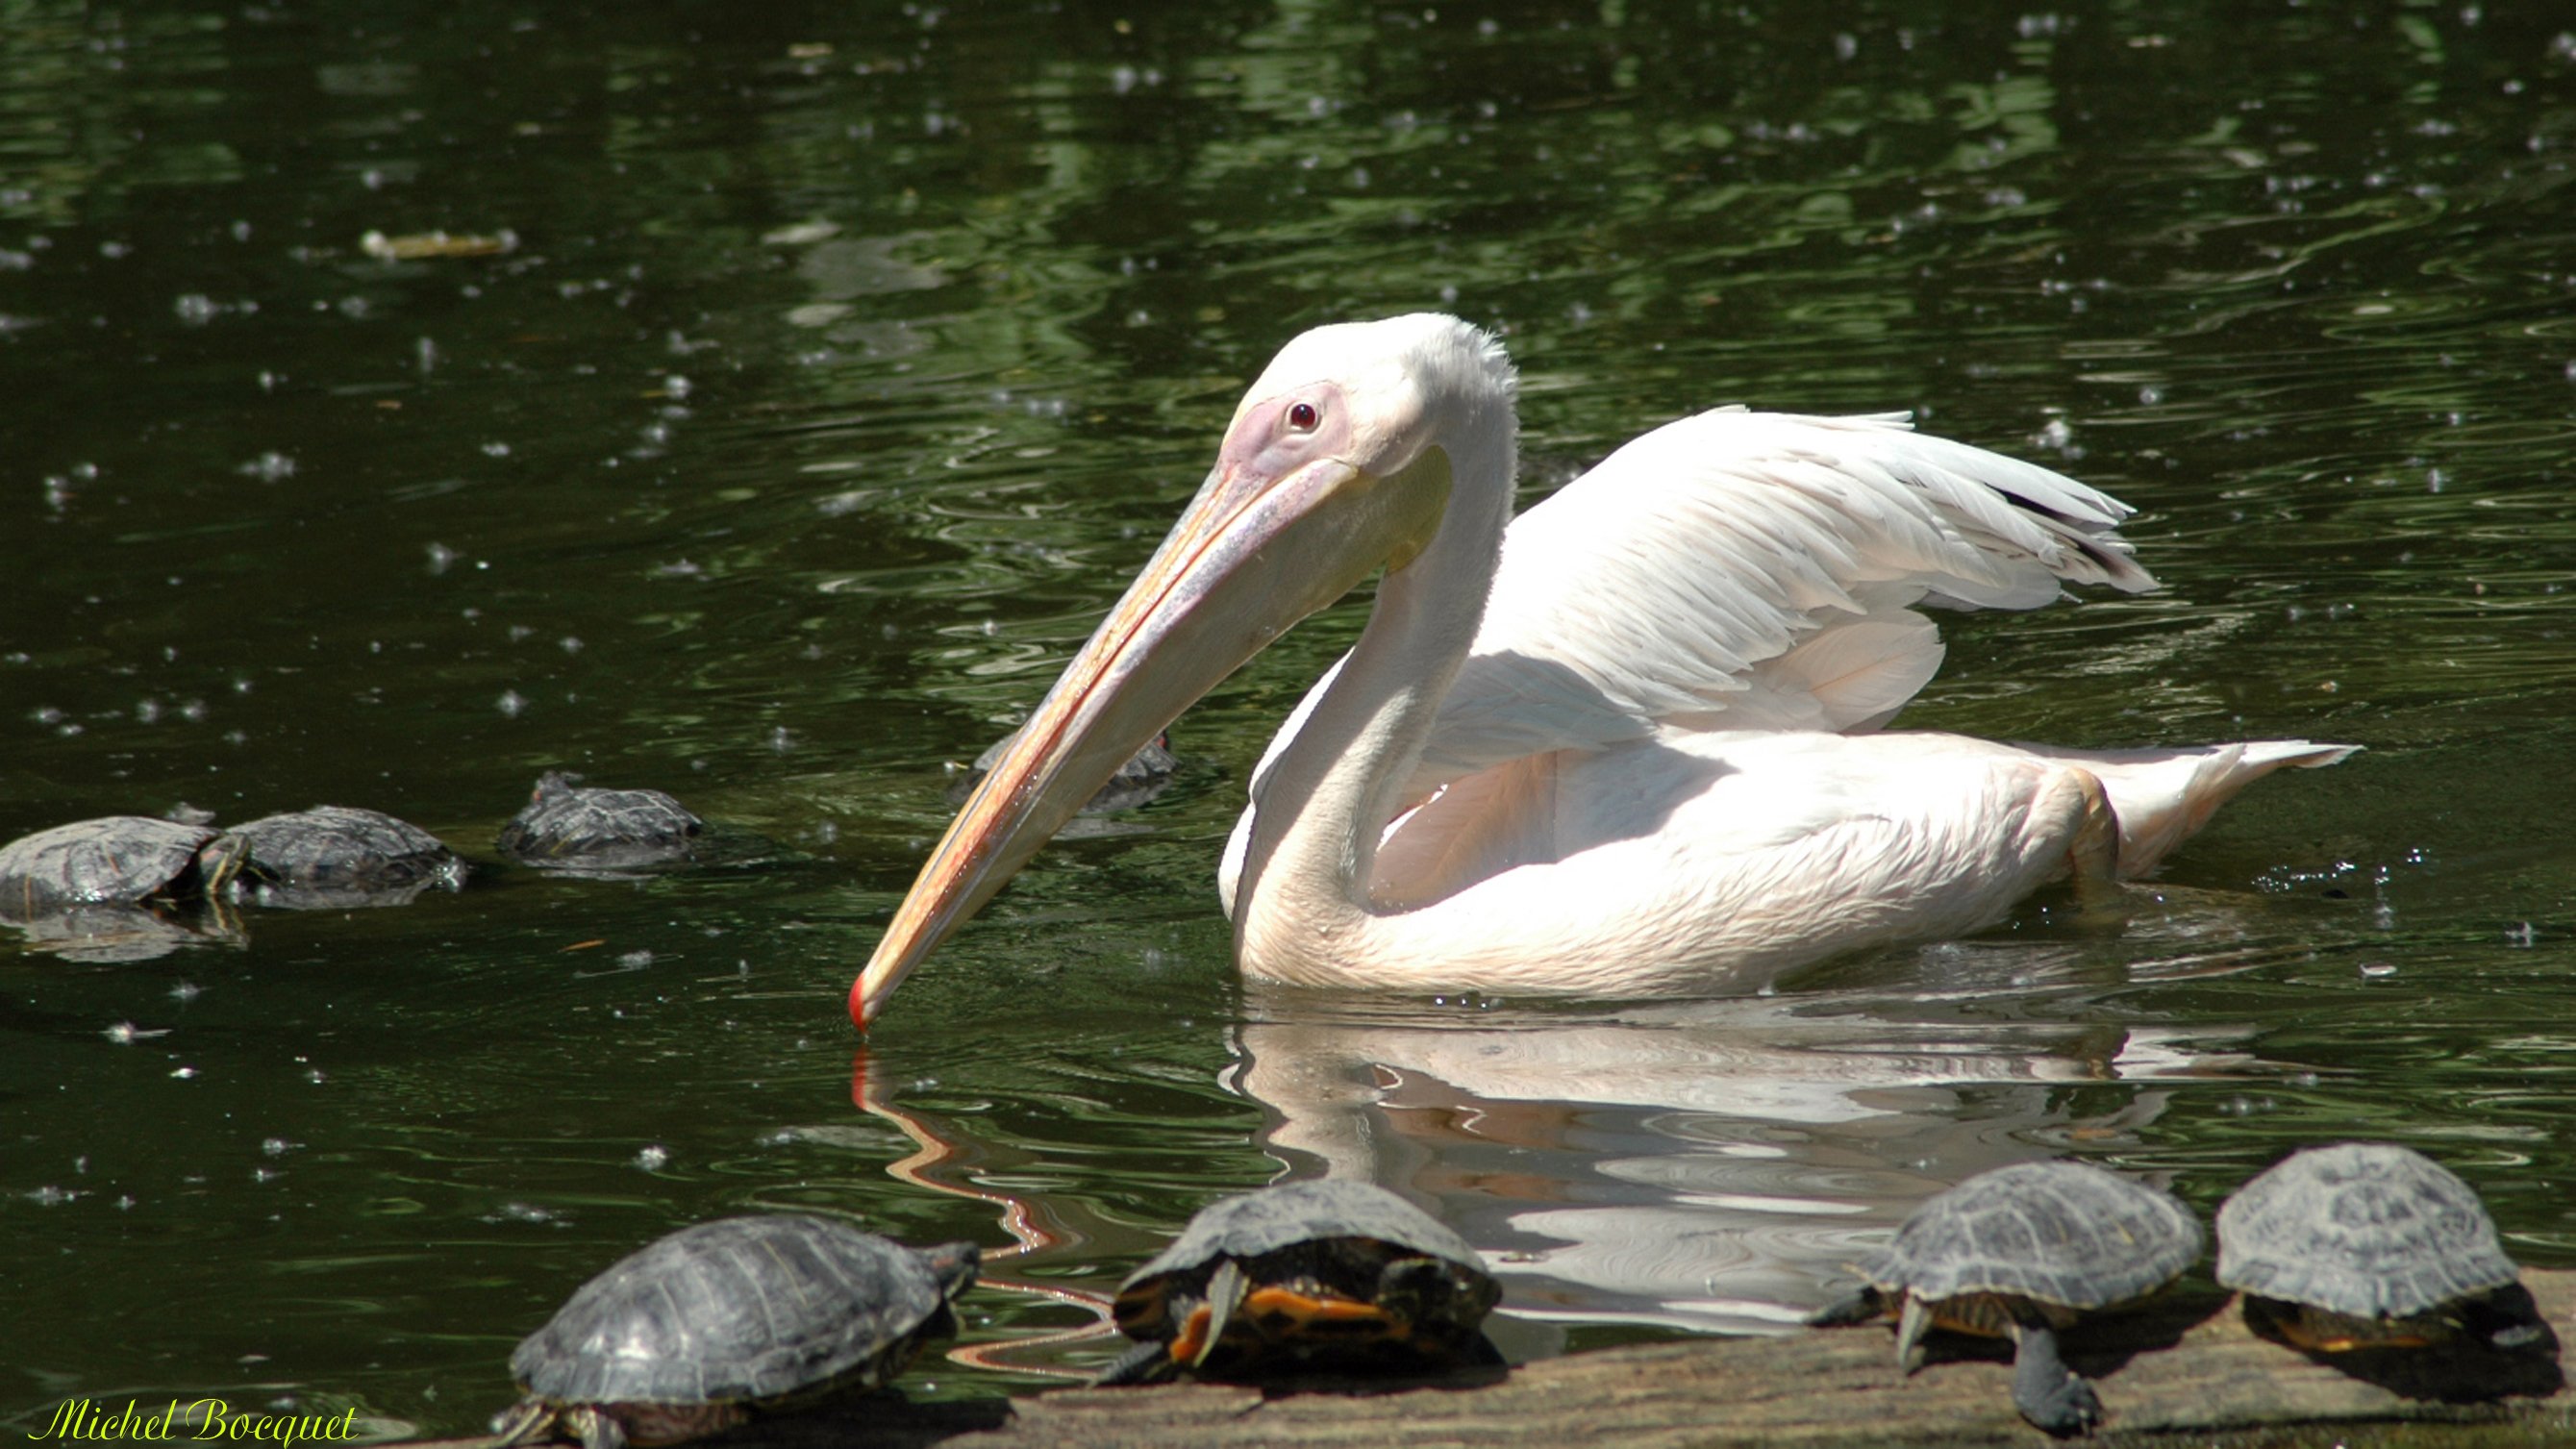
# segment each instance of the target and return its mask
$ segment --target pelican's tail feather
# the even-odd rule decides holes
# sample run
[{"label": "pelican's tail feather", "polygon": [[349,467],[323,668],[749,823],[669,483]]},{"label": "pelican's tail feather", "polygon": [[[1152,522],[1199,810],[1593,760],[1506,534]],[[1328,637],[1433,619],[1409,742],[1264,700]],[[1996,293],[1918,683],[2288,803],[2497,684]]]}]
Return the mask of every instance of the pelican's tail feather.
[{"label": "pelican's tail feather", "polygon": [[2274,739],[2194,748],[2093,751],[2021,744],[2016,747],[2090,770],[2101,780],[2120,828],[2118,874],[2132,878],[2151,873],[2174,848],[2202,828],[2217,810],[2253,782],[2281,768],[2319,768],[2339,763],[2362,747],[2355,745]]}]

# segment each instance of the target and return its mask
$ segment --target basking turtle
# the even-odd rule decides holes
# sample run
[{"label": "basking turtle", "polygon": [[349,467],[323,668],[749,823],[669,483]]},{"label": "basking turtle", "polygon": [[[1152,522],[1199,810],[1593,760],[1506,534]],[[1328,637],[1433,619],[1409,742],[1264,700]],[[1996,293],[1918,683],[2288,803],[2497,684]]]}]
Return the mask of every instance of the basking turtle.
[{"label": "basking turtle", "polygon": [[1196,1215],[1179,1239],[1124,1280],[1113,1307],[1117,1327],[1140,1343],[1101,1375],[1101,1383],[1146,1383],[1181,1375],[1241,1380],[1300,1373],[1421,1373],[1503,1361],[1479,1326],[1501,1291],[1468,1243],[1419,1209],[1384,1188],[1346,1180],[1290,1183],[1218,1202]]},{"label": "basking turtle", "polygon": [[501,829],[498,848],[514,858],[533,865],[576,870],[620,870],[692,859],[694,841],[703,833],[705,823],[664,792],[647,789],[622,790],[580,785],[580,775],[560,771],[544,774],[534,788],[529,805]]},{"label": "basking turtle", "polygon": [[2016,1164],[1979,1174],[1926,1201],[1900,1226],[1894,1240],[1856,1268],[1868,1286],[1809,1320],[1818,1325],[1849,1324],[1898,1312],[1897,1354],[1909,1376],[1924,1364],[1923,1335],[1932,1328],[2015,1340],[2013,1400],[2024,1419],[2056,1435],[2084,1432],[2100,1419],[2101,1407],[2089,1384],[2062,1362],[2055,1334],[2086,1312],[2109,1309],[2143,1298],[2177,1278],[2201,1254],[2202,1228],[2187,1207],[2166,1193],[2083,1163],[2054,1161]]},{"label": "basking turtle", "polygon": [[436,885],[456,890],[462,884],[467,865],[433,835],[413,825],[375,811],[339,806],[321,806],[303,811],[272,815],[232,828],[200,850],[200,864],[210,891],[219,890],[230,899],[294,908],[333,908],[366,904],[399,904]]},{"label": "basking turtle", "polygon": [[229,872],[230,852],[216,850],[210,858],[200,853],[217,840],[217,832],[203,826],[141,816],[112,816],[69,823],[29,835],[0,848],[0,919],[24,922],[47,918],[81,905],[188,899],[206,894],[210,872],[216,880]]},{"label": "basking turtle", "polygon": [[2552,1342],[2519,1285],[2519,1268],[2502,1250],[2492,1221],[2474,1191],[2453,1173],[2410,1149],[2390,1144],[2358,1143],[2299,1151],[2243,1186],[2218,1213],[2217,1282],[2245,1293],[2247,1319],[2298,1346],[2320,1352],[2429,1346],[2465,1335],[2501,1349],[2540,1347]]},{"label": "basking turtle", "polygon": [[[1120,766],[1112,776],[1080,809],[1079,815],[1098,815],[1133,809],[1154,799],[1169,785],[1180,762],[1168,749],[1169,739],[1167,731],[1156,736]],[[949,787],[948,794],[952,804],[962,804],[976,783],[988,774],[1021,733],[1016,729],[986,749]]]},{"label": "basking turtle", "polygon": [[741,1423],[756,1413],[802,1409],[881,1386],[899,1374],[926,1340],[955,1333],[951,1302],[976,1279],[979,1249],[963,1242],[918,1252],[843,1222],[795,1214],[720,1219],[674,1232],[619,1261],[573,1294],[546,1325],[518,1344],[510,1363],[528,1398],[494,1420],[495,1448],[539,1442],[562,1429],[591,1449],[674,1444]]}]

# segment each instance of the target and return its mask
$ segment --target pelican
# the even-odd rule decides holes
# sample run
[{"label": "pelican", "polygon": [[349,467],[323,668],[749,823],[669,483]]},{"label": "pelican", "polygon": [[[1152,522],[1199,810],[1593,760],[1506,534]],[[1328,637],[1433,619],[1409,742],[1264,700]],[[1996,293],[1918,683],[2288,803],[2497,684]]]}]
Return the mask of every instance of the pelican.
[{"label": "pelican", "polygon": [[1993,925],[2041,883],[2072,871],[2082,899],[2107,900],[2117,879],[2147,872],[2244,785],[2280,767],[2334,764],[2353,747],[2291,739],[2155,750],[2085,751],[1880,729],[1931,677],[1943,647],[1922,607],[2032,609],[2083,583],[2137,593],[2157,586],[2114,530],[2131,508],[2049,469],[1912,431],[1904,414],[1822,418],[1718,408],[1646,433],[1514,521],[1516,371],[1494,337],[1452,316],[1421,314],[1309,330],[1281,351],[1238,406],[1210,474],[1182,517],[937,843],[851,992],[851,1017],[864,1032],[908,973],[1019,870],[1131,753],[1280,633],[1384,568],[1362,637],[1298,705],[1261,760],[1219,874],[1239,968],[1249,976],[1315,985],[1590,996],[1736,994],[1835,955],[1896,941],[1948,937]]}]

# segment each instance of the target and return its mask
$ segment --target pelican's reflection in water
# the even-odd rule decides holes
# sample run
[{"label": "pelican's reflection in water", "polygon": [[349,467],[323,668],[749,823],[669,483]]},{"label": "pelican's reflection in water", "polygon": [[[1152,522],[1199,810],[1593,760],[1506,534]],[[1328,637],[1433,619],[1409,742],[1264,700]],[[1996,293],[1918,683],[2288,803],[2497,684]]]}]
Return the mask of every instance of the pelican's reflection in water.
[{"label": "pelican's reflection in water", "polygon": [[[1991,1166],[2050,1156],[2135,1153],[2181,1083],[2277,1075],[2236,1048],[2250,1026],[2067,1020],[2139,1013],[2125,989],[2314,954],[2316,932],[2247,930],[2241,911],[2174,910],[2130,925],[2119,952],[2022,942],[1945,943],[1892,967],[1884,958],[1781,996],[1593,1007],[1431,1001],[1246,984],[1221,1085],[1261,1108],[1260,1148],[1279,1162],[1277,1178],[1342,1177],[1387,1185],[1446,1220],[1483,1253],[1507,1290],[1492,1335],[1515,1360],[1550,1354],[1576,1326],[1656,1325],[1699,1332],[1777,1331],[1846,1290],[1851,1264],[1927,1197]],[[984,1287],[1077,1309],[1053,1331],[970,1344],[952,1358],[1022,1373],[1078,1377],[1114,1354],[1105,1292],[1168,1232],[1104,1210],[1093,1194],[1030,1192],[1036,1150],[961,1117],[897,1101],[885,1065],[862,1051],[852,1080],[856,1105],[901,1130],[920,1149],[887,1169],[915,1187],[984,1202],[1015,1242],[987,1247]],[[1068,1264],[1096,1274],[1088,1288],[1065,1278]],[[1209,1197],[1263,1185],[1250,1176]]]},{"label": "pelican's reflection in water", "polygon": [[1926,1197],[1980,1170],[2019,1160],[2132,1145],[2168,1100],[2158,1079],[2223,1073],[2243,1061],[2149,1028],[1979,1020],[1951,1001],[1819,994],[1579,1010],[1369,1001],[1249,985],[1231,1085],[1266,1108],[1266,1143],[1293,1175],[1377,1181],[1422,1203],[1474,1242],[1504,1282],[1514,1356],[1546,1351],[1565,1325],[1645,1322],[1703,1331],[1766,1331],[1789,1325],[1848,1285],[1843,1266]]}]

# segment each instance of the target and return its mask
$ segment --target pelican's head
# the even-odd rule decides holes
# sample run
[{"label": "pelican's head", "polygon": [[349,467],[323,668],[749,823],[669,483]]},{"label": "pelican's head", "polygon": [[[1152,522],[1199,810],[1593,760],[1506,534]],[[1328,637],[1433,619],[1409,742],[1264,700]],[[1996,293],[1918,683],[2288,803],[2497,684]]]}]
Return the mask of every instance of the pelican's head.
[{"label": "pelican's head", "polygon": [[1497,342],[1452,316],[1418,314],[1311,330],[1285,346],[1238,406],[1211,473],[1167,538],[971,796],[931,854],[850,994],[851,1018],[864,1031],[910,970],[1002,887],[1135,750],[1289,626],[1339,597],[1380,567],[1403,568],[1432,540],[1448,503],[1452,473],[1442,439],[1463,420],[1500,411],[1506,440],[1514,376]]}]

